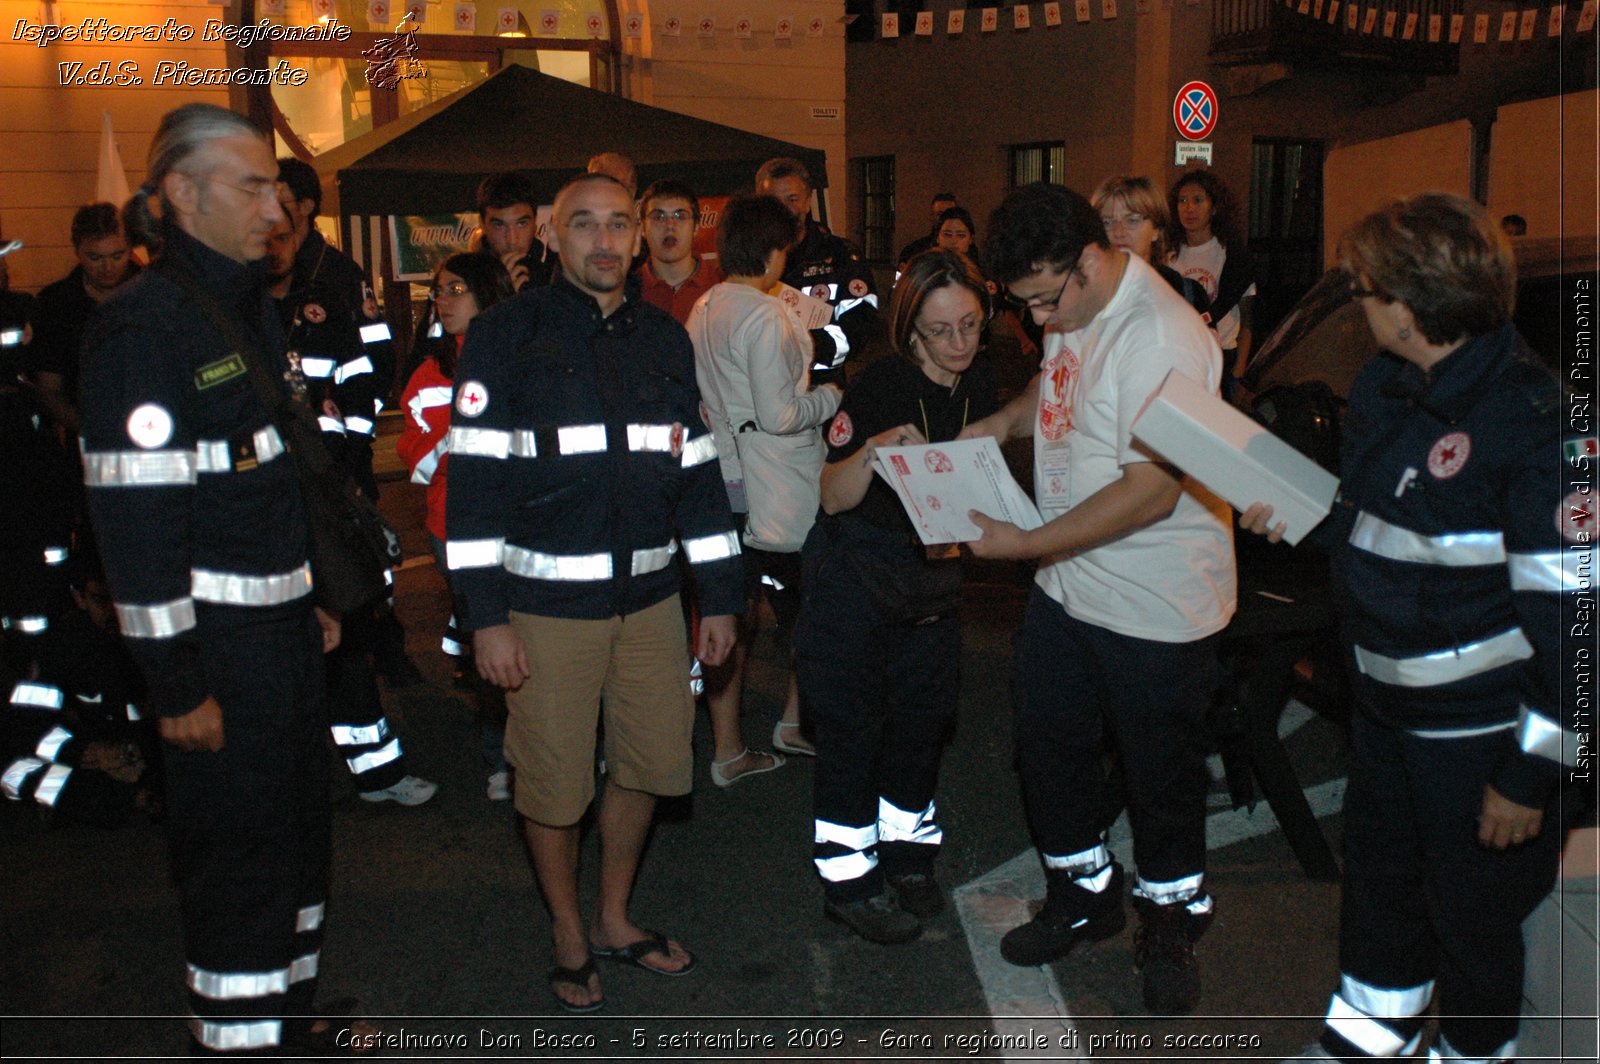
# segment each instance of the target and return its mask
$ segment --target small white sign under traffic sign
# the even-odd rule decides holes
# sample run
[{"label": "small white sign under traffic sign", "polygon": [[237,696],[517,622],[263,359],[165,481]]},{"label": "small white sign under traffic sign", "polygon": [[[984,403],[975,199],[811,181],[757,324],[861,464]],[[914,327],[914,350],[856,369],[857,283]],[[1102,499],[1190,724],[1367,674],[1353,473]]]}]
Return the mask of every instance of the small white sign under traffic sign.
[{"label": "small white sign under traffic sign", "polygon": [[1175,147],[1175,165],[1180,167],[1187,166],[1193,161],[1209,166],[1212,162],[1212,142],[1192,142],[1178,141]]}]

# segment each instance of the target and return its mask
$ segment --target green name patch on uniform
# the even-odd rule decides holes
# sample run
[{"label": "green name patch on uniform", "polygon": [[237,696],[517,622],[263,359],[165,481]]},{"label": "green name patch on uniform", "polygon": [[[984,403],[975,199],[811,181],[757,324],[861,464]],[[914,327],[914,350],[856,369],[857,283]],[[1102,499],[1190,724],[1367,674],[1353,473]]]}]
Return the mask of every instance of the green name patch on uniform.
[{"label": "green name patch on uniform", "polygon": [[237,353],[231,353],[225,358],[202,367],[196,372],[195,381],[197,389],[203,390],[245,374],[247,369],[242,357]]}]

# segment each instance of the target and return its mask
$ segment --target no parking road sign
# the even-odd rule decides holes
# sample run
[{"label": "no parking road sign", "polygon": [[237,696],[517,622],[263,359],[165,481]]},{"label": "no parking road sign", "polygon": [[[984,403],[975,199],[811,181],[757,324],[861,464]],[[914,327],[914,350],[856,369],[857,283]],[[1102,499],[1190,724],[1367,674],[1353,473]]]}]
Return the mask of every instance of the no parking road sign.
[{"label": "no parking road sign", "polygon": [[1210,85],[1201,81],[1190,81],[1179,90],[1174,101],[1173,115],[1175,124],[1180,134],[1187,139],[1196,141],[1205,139],[1214,131],[1218,116],[1218,102],[1216,94]]}]

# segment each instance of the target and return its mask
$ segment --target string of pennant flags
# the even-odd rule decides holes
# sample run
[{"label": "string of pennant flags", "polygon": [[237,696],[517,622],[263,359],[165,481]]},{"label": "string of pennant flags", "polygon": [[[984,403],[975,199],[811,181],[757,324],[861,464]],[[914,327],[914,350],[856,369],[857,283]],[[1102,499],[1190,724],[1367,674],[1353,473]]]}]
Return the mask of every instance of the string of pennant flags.
[{"label": "string of pennant flags", "polygon": [[[1284,0],[1285,6],[1307,18],[1363,35],[1460,45],[1466,28],[1465,14],[1420,13],[1356,0]],[[1580,35],[1594,31],[1600,0],[1582,0],[1576,20],[1567,19],[1567,3],[1504,11],[1497,17],[1482,12],[1473,16],[1471,42],[1477,45],[1531,41],[1540,35],[1540,13],[1544,13],[1543,36],[1556,39],[1569,31]],[[790,15],[720,17],[707,14],[691,20],[672,14],[661,21],[658,31],[665,37],[695,36],[708,39],[728,30],[738,40],[770,31],[776,40],[825,36],[827,23],[820,15],[802,21]],[[1009,27],[1016,32],[1035,28],[1034,7],[1046,29],[1063,26],[1066,7],[1076,23],[1091,23],[1097,1],[1101,21],[1119,18],[1118,0],[1071,0],[1065,2],[1019,3],[1010,7]],[[367,18],[374,27],[390,27],[400,11],[420,25],[425,11],[425,0],[367,0]],[[453,5],[452,25],[459,32],[477,33],[479,3],[460,0]],[[535,34],[552,37],[560,35],[562,12],[557,8],[539,11]],[[997,33],[1002,23],[1001,7],[984,7],[974,12],[979,33]],[[517,7],[496,8],[495,33],[517,33],[522,16]],[[920,11],[911,19],[910,36],[933,37],[938,21],[933,11]],[[960,36],[968,30],[968,9],[948,10],[943,20],[946,36]],[[888,39],[900,38],[905,28],[898,11],[881,14],[880,37]],[[622,37],[638,40],[644,36],[645,17],[637,11],[623,16]],[[609,30],[603,15],[591,13],[584,18],[583,29],[590,38],[604,38]],[[336,0],[312,0],[313,16],[332,17]],[[262,14],[282,16],[285,0],[262,0]],[[1156,0],[1133,0],[1135,12],[1150,13]],[[1197,6],[1202,0],[1184,0],[1188,6]]]},{"label": "string of pennant flags", "polygon": [[[1346,32],[1416,41],[1423,31],[1428,42],[1460,44],[1465,26],[1465,15],[1430,14],[1424,28],[1420,11],[1405,12],[1355,0],[1284,0],[1285,6],[1310,19],[1338,26],[1341,14]],[[1496,35],[1491,14],[1481,13],[1474,16],[1472,42],[1479,45],[1533,40],[1538,34],[1541,9],[1545,14],[1544,36],[1561,37],[1568,25],[1566,3],[1559,2],[1549,7],[1506,10],[1499,17]],[[1062,27],[1064,2],[1048,2],[1036,5],[1020,3],[1010,8],[1010,29],[1023,32],[1035,28],[1033,7],[1040,7],[1044,27]],[[1583,0],[1572,31],[1580,35],[1594,30],[1600,0]],[[910,30],[912,36],[934,37],[937,18],[932,11],[916,12]],[[958,37],[968,29],[967,9],[953,9],[945,14],[945,35]],[[1001,9],[995,6],[978,9],[978,31],[995,34],[1001,26]],[[903,22],[898,11],[881,14],[880,37],[893,40],[903,34]],[[1070,0],[1071,12],[1076,23],[1092,22],[1094,0]],[[1101,20],[1113,20],[1119,17],[1118,0],[1099,0]],[[1144,14],[1153,9],[1153,0],[1133,0],[1136,13]],[[1184,0],[1190,6],[1197,6],[1200,0]]]}]

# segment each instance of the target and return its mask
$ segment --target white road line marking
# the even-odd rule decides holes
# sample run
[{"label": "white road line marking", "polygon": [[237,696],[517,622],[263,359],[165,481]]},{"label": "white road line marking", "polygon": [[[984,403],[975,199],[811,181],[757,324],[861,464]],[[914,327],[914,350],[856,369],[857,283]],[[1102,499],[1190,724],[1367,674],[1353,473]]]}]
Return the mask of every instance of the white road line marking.
[{"label": "white road line marking", "polygon": [[[1058,1036],[1075,1029],[1052,966],[1026,968],[1012,965],[999,955],[999,941],[1005,932],[1031,918],[1030,899],[1042,898],[1045,889],[1043,873],[1036,852],[1029,849],[979,877],[952,889],[951,893],[997,1035],[1024,1036],[1030,1028],[1047,1037],[1053,1048],[1035,1053],[1023,1050],[1003,1050],[1001,1059],[1085,1059],[1086,1047],[1069,1052],[1054,1047]],[[1278,822],[1264,800],[1252,812],[1243,809],[1214,813],[1207,817],[1208,851],[1277,830]],[[1340,778],[1307,788],[1305,794],[1314,814],[1320,818],[1341,810],[1347,780]],[[1131,837],[1125,812],[1108,832],[1107,846],[1131,864]],[[1279,738],[1288,737],[1315,715],[1299,702],[1291,702],[1279,720]]]}]

